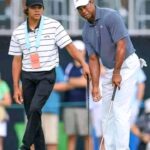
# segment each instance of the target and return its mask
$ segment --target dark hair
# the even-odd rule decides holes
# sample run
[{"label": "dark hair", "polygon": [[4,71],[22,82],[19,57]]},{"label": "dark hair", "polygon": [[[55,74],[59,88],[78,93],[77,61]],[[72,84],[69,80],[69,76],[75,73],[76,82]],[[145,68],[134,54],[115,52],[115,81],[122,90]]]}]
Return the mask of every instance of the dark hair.
[{"label": "dark hair", "polygon": [[24,10],[24,13],[27,17],[28,15],[28,8],[27,6]]},{"label": "dark hair", "polygon": [[[28,15],[28,8],[27,6],[24,10],[24,13],[27,17]],[[44,6],[42,6],[43,8],[44,10]]]}]

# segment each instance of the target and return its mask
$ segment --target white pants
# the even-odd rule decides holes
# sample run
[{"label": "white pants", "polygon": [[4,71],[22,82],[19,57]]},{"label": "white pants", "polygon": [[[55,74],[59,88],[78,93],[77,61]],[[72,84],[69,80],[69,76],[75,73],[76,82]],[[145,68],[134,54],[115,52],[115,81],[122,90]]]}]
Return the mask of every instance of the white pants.
[{"label": "white pants", "polygon": [[[102,135],[102,101],[97,102],[93,101],[92,93],[91,90],[92,86],[91,84],[89,91],[90,89],[89,94],[90,92],[89,98],[90,96],[89,102],[89,106],[91,114],[91,124],[95,131],[96,135],[96,137],[99,137],[99,139]],[[101,94],[102,96],[102,86],[100,83]],[[101,76],[100,81],[101,84],[103,79],[103,78]]]},{"label": "white pants", "polygon": [[102,105],[98,104],[97,108],[96,106],[92,109],[91,110],[91,118],[92,122],[91,120],[92,124],[93,129],[94,128],[96,134],[97,135],[95,136],[100,138],[102,135]]},{"label": "white pants", "polygon": [[106,74],[103,80],[102,87],[103,91],[102,106],[102,115],[103,113],[102,121],[103,133],[105,142],[105,146],[106,150],[129,150],[129,142],[130,122],[130,115],[131,113],[130,102],[134,89],[136,81],[135,75],[140,66],[139,60],[136,54],[133,54],[127,58],[125,62],[123,63],[121,71],[122,79],[121,86],[120,90],[117,90],[113,104],[113,106],[109,116],[108,118],[108,115],[111,99],[113,91],[112,82],[112,75],[113,69],[106,69]]}]

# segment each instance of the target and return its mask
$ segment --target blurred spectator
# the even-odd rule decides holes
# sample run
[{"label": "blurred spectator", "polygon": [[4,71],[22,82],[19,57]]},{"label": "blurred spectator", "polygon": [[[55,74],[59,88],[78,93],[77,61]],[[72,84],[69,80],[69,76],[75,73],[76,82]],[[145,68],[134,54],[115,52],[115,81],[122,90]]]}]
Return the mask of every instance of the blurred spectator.
[{"label": "blurred spectator", "polygon": [[141,69],[139,69],[139,70],[136,77],[137,81],[136,82],[136,87],[135,87],[133,96],[131,100],[131,106],[132,110],[131,115],[131,126],[130,141],[130,149],[133,150],[137,150],[137,149],[139,142],[139,138],[135,135],[134,135],[132,131],[132,127],[134,124],[137,118],[139,113],[140,107],[142,105],[143,101],[144,94],[145,90],[145,86],[146,76],[143,70]]},{"label": "blurred spectator", "polygon": [[5,14],[9,19],[11,15],[11,0],[5,0]]},{"label": "blurred spectator", "polygon": [[127,25],[128,19],[128,0],[121,0],[121,6],[119,10],[120,15],[122,16],[126,25]]},{"label": "blurred spectator", "polygon": [[149,148],[150,144],[150,98],[146,100],[145,101],[145,111],[139,118],[138,117],[136,122],[132,127],[132,129],[133,133],[139,137],[141,141],[139,145],[138,150],[150,150],[150,146]]},{"label": "blurred spectator", "polygon": [[[88,118],[88,109],[86,109],[86,84],[87,84],[86,80],[83,76],[82,73],[82,69],[80,64],[76,61],[73,63],[69,63],[66,68],[65,71],[66,78],[67,78],[70,84],[74,86],[74,88],[70,90],[65,93],[65,97],[64,99],[66,103],[66,108],[65,106],[63,116],[64,118],[65,130],[68,136],[68,150],[75,150],[76,146],[76,142],[78,135],[84,137],[84,149],[87,150],[89,149],[92,150],[91,144],[91,140],[89,134],[88,136],[89,131],[88,126],[89,121]],[[85,57],[85,46],[83,42],[78,40],[77,40],[73,42],[74,44],[80,52],[82,55],[84,59]]]},{"label": "blurred spectator", "polygon": [[66,83],[64,79],[64,73],[61,67],[59,66],[60,67],[56,67],[56,82],[54,86],[54,89],[48,99],[42,110],[42,125],[45,138],[45,139],[47,150],[57,150],[58,146],[58,132],[59,114],[60,104],[61,98],[61,94],[60,92],[67,90],[68,87],[69,89],[69,84]]},{"label": "blurred spectator", "polygon": [[7,84],[4,80],[1,79],[1,74],[0,76],[0,150],[1,150],[5,149],[3,147],[3,140],[5,136],[6,138],[7,134],[7,122],[9,119],[9,117],[5,109],[5,107],[10,106],[11,104],[11,99],[10,90]]},{"label": "blurred spectator", "polygon": [[141,69],[139,69],[139,70],[136,77],[137,78],[136,85],[134,92],[134,94],[131,100],[132,113],[131,114],[131,124],[135,122],[137,117],[138,116],[140,107],[143,102],[143,99],[145,91],[145,86],[146,76],[143,70]]},{"label": "blurred spectator", "polygon": [[11,9],[11,3],[10,5],[11,1],[12,0],[0,0],[0,28],[3,29],[10,29],[10,23]]}]

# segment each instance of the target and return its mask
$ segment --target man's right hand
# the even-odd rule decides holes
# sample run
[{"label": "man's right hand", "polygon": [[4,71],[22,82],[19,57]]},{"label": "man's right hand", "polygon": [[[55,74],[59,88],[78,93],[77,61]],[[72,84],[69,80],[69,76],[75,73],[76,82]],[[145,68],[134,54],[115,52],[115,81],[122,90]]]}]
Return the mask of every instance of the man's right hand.
[{"label": "man's right hand", "polygon": [[101,96],[99,87],[93,87],[92,90],[93,101],[97,102],[101,100],[102,96]]},{"label": "man's right hand", "polygon": [[14,90],[14,94],[13,98],[14,98],[16,103],[18,104],[22,104],[23,103],[22,90],[19,88],[15,88]]}]

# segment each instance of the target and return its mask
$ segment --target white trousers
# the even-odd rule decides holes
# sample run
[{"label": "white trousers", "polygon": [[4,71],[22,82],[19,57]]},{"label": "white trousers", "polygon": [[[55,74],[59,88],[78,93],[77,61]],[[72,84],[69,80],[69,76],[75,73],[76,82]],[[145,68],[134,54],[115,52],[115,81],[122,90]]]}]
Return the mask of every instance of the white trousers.
[{"label": "white trousers", "polygon": [[120,90],[117,90],[113,104],[112,109],[108,118],[108,114],[111,100],[113,91],[112,80],[112,75],[113,69],[106,69],[106,73],[102,84],[103,93],[102,104],[102,112],[103,116],[102,119],[103,137],[104,135],[105,149],[108,150],[129,150],[129,142],[130,122],[130,118],[131,110],[130,103],[133,92],[135,87],[136,79],[135,77],[136,73],[140,66],[139,60],[136,54],[133,54],[127,58],[125,62],[123,63],[121,71],[122,79],[121,86]]},{"label": "white trousers", "polygon": [[94,109],[91,109],[91,117],[92,127],[94,128],[96,135],[96,137],[100,138],[102,135],[102,105],[98,104],[97,108],[96,106],[92,108]]}]

